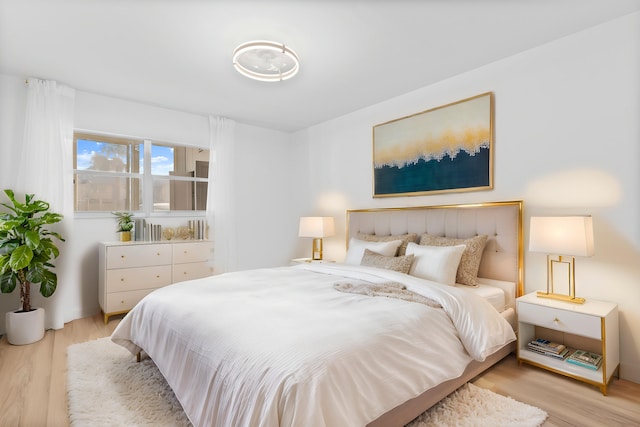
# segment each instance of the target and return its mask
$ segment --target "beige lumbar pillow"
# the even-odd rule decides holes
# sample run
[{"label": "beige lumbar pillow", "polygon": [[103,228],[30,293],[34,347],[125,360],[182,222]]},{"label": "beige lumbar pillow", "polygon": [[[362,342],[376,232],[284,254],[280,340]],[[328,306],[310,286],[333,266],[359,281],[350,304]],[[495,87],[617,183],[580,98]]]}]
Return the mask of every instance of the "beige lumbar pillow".
[{"label": "beige lumbar pillow", "polygon": [[397,256],[397,257],[381,255],[366,248],[360,265],[368,266],[396,271],[406,274],[408,274],[414,258],[414,255]]}]

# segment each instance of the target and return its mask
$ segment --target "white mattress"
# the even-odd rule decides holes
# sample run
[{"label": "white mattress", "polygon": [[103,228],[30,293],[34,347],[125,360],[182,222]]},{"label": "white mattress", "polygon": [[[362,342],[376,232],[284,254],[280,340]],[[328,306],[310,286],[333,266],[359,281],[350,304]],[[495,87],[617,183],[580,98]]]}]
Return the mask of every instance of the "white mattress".
[{"label": "white mattress", "polygon": [[507,308],[505,291],[503,289],[493,286],[483,284],[479,283],[477,287],[473,287],[457,284],[456,287],[463,289],[480,297],[484,299],[490,303],[498,312],[502,312]]},{"label": "white mattress", "polygon": [[489,302],[497,311],[501,313],[509,308],[515,309],[516,287],[516,283],[512,282],[485,278],[477,277],[478,287],[471,287],[458,284],[455,287],[463,288],[469,292],[481,297]]}]

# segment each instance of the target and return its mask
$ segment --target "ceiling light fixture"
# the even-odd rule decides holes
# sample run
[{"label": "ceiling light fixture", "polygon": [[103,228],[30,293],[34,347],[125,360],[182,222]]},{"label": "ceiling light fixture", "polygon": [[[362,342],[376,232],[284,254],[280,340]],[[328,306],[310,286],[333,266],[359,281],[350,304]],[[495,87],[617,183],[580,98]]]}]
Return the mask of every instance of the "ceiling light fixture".
[{"label": "ceiling light fixture", "polygon": [[257,80],[270,82],[286,80],[294,76],[299,71],[299,61],[298,57],[294,51],[283,44],[269,41],[252,41],[241,44],[234,50],[233,57],[233,64],[236,70],[247,77]]}]

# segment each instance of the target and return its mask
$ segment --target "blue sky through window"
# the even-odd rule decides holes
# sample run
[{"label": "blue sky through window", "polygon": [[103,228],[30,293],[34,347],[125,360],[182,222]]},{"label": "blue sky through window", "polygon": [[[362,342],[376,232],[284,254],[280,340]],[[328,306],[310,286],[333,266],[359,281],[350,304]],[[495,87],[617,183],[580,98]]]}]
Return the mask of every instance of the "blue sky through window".
[{"label": "blue sky through window", "polygon": [[[113,144],[97,141],[82,139],[77,139],[77,160],[76,169],[83,170],[94,169],[92,160],[94,155],[101,155],[107,158],[120,157],[123,162],[127,160],[124,154],[118,155],[113,147],[125,147],[118,144]],[[151,159],[151,172],[155,175],[167,175],[174,170],[174,155],[173,148],[165,146],[152,144]],[[143,146],[141,143],[139,153],[140,159],[140,169],[139,173],[144,173],[144,153]]]},{"label": "blue sky through window", "polygon": [[152,144],[151,157],[151,171],[152,175],[167,175],[174,170],[174,152],[173,148],[165,146]]}]

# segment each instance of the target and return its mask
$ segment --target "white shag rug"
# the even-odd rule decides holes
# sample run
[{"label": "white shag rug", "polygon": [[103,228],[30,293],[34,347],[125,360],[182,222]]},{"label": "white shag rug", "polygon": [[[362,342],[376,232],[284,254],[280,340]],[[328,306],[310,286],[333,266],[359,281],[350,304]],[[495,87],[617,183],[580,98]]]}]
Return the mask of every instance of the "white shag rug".
[{"label": "white shag rug", "polygon": [[[70,423],[74,427],[150,426],[159,427],[186,427],[191,425],[172,391],[153,362],[146,356],[139,364],[127,350],[111,342],[108,337],[97,340],[73,345],[68,348],[68,374],[67,381]],[[539,427],[547,417],[547,413],[540,409],[497,394],[471,384],[467,384],[410,423],[407,427],[501,427]]]}]

